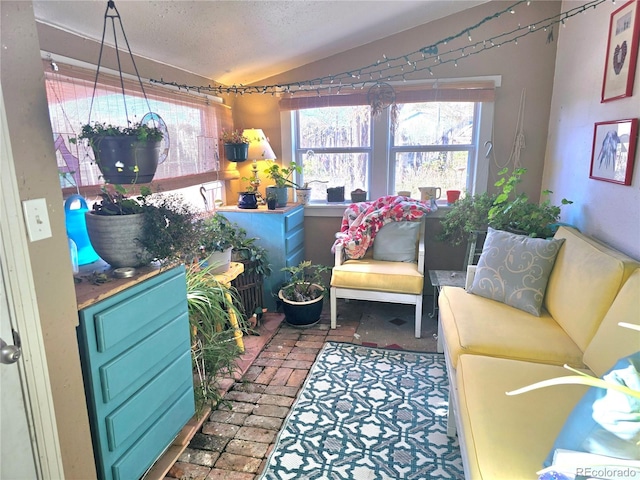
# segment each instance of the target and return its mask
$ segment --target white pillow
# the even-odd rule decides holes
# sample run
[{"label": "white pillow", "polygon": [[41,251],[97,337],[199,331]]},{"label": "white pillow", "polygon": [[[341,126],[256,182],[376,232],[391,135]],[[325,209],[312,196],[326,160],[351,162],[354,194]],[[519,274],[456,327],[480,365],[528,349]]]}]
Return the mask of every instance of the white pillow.
[{"label": "white pillow", "polygon": [[407,262],[412,263],[416,261],[416,247],[420,226],[423,224],[419,221],[391,221],[383,226],[376,235],[373,242],[373,259],[378,260]]}]

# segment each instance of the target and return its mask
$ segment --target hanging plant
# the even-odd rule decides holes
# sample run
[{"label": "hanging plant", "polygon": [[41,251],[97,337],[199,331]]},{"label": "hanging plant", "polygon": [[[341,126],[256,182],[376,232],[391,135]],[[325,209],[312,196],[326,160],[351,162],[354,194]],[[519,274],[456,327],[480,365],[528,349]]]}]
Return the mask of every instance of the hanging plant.
[{"label": "hanging plant", "polygon": [[238,130],[226,131],[223,130],[222,135],[222,139],[224,146],[225,155],[228,160],[234,162],[244,162],[248,157],[249,139]]},{"label": "hanging plant", "polygon": [[[115,184],[134,184],[151,182],[155,174],[161,153],[161,142],[167,131],[166,126],[158,115],[151,112],[151,108],[130,47],[117,9],[114,2],[109,0],[104,16],[103,33],[89,112],[89,121],[82,128],[82,132],[77,138],[87,140],[94,153],[95,162],[99,167],[105,182]],[[95,98],[108,22],[112,25],[114,44],[118,45],[115,18],[117,20],[141,89],[149,111],[140,122],[134,123],[129,119],[122,72],[119,68],[125,117],[124,127],[97,122],[91,123],[91,115]],[[122,64],[120,57],[120,50],[115,48],[118,66]],[[166,160],[168,142],[162,153]]]}]

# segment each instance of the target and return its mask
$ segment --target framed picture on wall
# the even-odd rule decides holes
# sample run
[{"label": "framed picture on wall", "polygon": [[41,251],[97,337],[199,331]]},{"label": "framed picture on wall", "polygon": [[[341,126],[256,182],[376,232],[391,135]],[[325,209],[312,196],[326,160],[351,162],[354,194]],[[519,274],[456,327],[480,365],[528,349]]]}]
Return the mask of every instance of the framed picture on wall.
[{"label": "framed picture on wall", "polygon": [[590,174],[590,178],[624,185],[631,185],[638,132],[638,119],[627,119],[595,123]]},{"label": "framed picture on wall", "polygon": [[632,95],[636,64],[640,31],[640,2],[636,0],[631,0],[611,14],[607,49],[601,99],[601,103],[627,97]]}]

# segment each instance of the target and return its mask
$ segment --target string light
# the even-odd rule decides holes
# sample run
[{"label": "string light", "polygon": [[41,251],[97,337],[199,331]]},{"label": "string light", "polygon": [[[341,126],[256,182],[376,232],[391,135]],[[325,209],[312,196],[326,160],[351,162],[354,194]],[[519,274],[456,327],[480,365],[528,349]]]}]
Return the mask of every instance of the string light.
[{"label": "string light", "polygon": [[[481,26],[506,14],[515,14],[515,7],[523,3],[530,5],[530,0],[519,0],[511,6],[483,19],[479,22],[462,30],[458,33],[412,52],[392,58],[385,54],[373,64],[349,71],[304,81],[280,84],[253,86],[238,85],[226,86],[216,82],[207,86],[190,86],[173,82],[168,82],[163,79],[158,80],[150,79],[151,83],[161,84],[188,91],[192,90],[217,95],[238,95],[262,93],[295,95],[296,91],[313,90],[319,95],[330,92],[336,92],[327,83],[331,85],[338,81],[339,86],[336,93],[340,94],[344,79],[349,87],[363,89],[368,85],[373,85],[383,78],[387,81],[399,80],[407,81],[407,75],[418,78],[417,74],[424,71],[433,76],[432,66],[451,64],[456,68],[459,61],[493,48],[512,43],[518,46],[518,40],[528,35],[541,31],[546,31],[558,23],[566,28],[566,20],[592,7],[595,9],[607,0],[592,0],[582,5],[523,27],[519,22],[517,28],[472,44],[472,51],[466,51],[469,47],[452,48],[446,51],[440,48],[461,37],[466,36],[469,42],[473,42],[471,32]],[[407,64],[413,67],[407,74],[404,68]],[[420,57],[412,62],[412,57]],[[360,79],[363,74],[365,80]]]}]

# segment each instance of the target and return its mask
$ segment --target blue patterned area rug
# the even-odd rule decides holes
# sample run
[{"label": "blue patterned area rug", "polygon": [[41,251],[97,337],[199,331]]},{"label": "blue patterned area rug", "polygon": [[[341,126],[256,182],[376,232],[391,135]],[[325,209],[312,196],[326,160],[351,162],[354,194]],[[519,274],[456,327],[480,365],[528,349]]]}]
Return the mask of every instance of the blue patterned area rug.
[{"label": "blue patterned area rug", "polygon": [[329,480],[464,479],[463,469],[457,440],[446,437],[446,422],[448,383],[442,354],[390,350],[343,343],[328,342],[324,346],[312,368],[301,391],[280,432],[261,479],[269,480],[306,479]]}]

